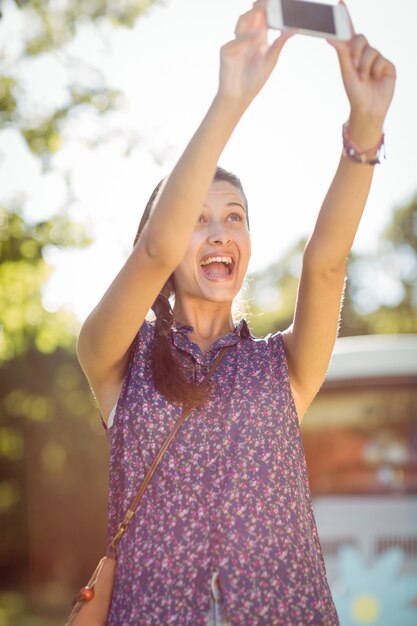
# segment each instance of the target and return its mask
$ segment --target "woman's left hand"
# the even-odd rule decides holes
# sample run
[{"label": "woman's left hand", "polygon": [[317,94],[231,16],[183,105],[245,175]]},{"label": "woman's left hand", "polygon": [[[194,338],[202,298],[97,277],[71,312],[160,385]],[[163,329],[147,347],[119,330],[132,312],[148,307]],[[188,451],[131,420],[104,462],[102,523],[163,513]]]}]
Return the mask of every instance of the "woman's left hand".
[{"label": "woman's left hand", "polygon": [[352,115],[370,117],[383,121],[390,105],[393,96],[396,78],[395,66],[388,60],[381,55],[379,51],[370,46],[365,36],[361,34],[354,34],[350,41],[327,40],[336,49],[339,59],[343,81],[351,107]]},{"label": "woman's left hand", "polygon": [[288,39],[295,33],[291,30],[285,31],[270,44],[268,42],[268,28],[266,20],[266,0],[256,0],[250,10],[240,16],[235,29],[235,38],[222,46],[220,56],[221,60],[220,71],[219,93],[243,101],[246,107],[263,87],[277,63],[281,50]]}]

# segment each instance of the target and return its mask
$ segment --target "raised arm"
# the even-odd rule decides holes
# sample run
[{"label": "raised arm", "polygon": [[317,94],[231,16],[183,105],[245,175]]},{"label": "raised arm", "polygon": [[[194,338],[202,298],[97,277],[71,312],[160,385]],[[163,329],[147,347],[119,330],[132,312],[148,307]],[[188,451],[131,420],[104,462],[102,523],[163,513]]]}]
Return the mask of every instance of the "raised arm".
[{"label": "raised arm", "polygon": [[221,48],[219,88],[208,112],[177,163],[158,196],[147,224],[127,261],[98,304],[85,321],[79,336],[77,347],[80,362],[92,387],[104,417],[108,415],[120,392],[130,346],[146,315],[166,281],[183,258],[215,172],[219,156],[243,113],[265,83],[276,63],[281,49],[290,34],[281,35],[271,46],[267,42],[267,30],[262,6],[255,6],[238,19],[234,39]]},{"label": "raised arm", "polygon": [[[372,179],[374,166],[342,156],[337,170],[319,213],[316,224],[305,250],[293,324],[284,334],[284,338],[294,399],[300,420],[319,389],[326,373],[338,330],[340,310],[346,272],[346,263],[367,199]],[[396,74],[394,66],[369,44],[364,35],[354,35],[350,42],[330,42],[337,50],[344,84],[351,108],[347,132],[351,145],[364,151],[377,146],[381,140],[383,123],[393,95]]]}]

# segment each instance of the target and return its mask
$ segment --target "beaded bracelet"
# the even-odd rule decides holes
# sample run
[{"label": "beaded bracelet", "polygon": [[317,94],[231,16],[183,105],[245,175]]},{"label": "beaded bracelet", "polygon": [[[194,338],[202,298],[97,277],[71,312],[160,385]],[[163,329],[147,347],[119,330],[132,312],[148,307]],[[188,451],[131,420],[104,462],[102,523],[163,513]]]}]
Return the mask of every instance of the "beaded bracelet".
[{"label": "beaded bracelet", "polygon": [[380,163],[379,154],[383,146],[384,150],[384,158],[386,158],[384,139],[385,136],[383,132],[380,142],[376,146],[367,150],[362,150],[356,145],[352,141],[348,133],[348,121],[343,124],[342,130],[343,142],[343,155],[359,163],[373,165]]}]

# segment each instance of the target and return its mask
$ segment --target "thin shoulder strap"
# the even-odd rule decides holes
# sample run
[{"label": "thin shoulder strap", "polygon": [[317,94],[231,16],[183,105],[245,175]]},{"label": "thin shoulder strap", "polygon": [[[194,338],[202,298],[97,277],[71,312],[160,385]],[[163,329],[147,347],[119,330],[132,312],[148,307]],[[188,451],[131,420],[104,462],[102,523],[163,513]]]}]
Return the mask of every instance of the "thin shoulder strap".
[{"label": "thin shoulder strap", "polygon": [[[117,546],[121,538],[127,530],[129,524],[135,513],[141,499],[156,469],[163,457],[171,442],[185,421],[193,410],[193,406],[187,405],[177,420],[173,428],[168,435],[162,445],[154,459],[149,469],[140,485],[137,493],[131,503],[125,516],[113,538],[108,552],[108,556],[116,557],[117,551]],[[207,383],[223,358],[229,346],[224,346],[219,352],[214,361],[202,384]]]}]

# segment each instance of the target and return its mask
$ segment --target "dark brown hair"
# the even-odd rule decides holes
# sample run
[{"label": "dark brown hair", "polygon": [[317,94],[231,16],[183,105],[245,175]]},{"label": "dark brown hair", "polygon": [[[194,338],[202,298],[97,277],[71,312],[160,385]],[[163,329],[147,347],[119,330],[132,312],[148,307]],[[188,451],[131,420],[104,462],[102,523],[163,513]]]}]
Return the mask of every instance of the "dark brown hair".
[{"label": "dark brown hair", "polygon": [[[165,284],[151,307],[155,315],[155,337],[156,341],[152,357],[152,372],[155,383],[160,392],[173,402],[190,404],[195,407],[204,403],[208,398],[210,391],[210,387],[205,385],[195,385],[187,381],[183,367],[175,356],[168,336],[174,322],[174,316],[170,301],[170,297],[175,293],[173,277],[172,274]],[[239,191],[245,204],[247,224],[249,229],[248,204],[240,179],[232,173],[218,166],[213,181],[225,181],[230,183]],[[166,179],[162,179],[155,188],[148,201],[141,219],[134,241],[135,246],[149,218],[150,213],[154,205],[160,189]]]}]

